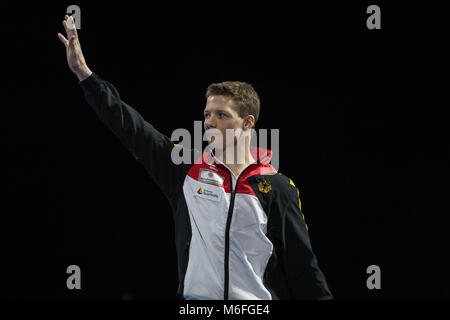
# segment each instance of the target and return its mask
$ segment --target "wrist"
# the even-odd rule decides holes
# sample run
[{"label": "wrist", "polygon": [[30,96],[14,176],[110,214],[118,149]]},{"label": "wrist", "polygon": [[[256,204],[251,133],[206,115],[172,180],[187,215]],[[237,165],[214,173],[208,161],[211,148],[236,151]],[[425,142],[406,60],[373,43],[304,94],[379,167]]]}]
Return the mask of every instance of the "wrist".
[{"label": "wrist", "polygon": [[80,82],[84,80],[89,77],[92,73],[92,71],[85,65],[77,68],[76,68],[73,70],[76,75],[78,78]]}]

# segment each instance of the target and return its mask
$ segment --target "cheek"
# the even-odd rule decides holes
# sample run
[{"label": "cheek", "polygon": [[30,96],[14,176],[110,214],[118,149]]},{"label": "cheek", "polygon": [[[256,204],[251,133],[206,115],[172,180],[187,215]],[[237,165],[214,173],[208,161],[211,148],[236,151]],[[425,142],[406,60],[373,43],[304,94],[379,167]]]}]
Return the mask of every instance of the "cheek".
[{"label": "cheek", "polygon": [[235,119],[227,119],[226,121],[225,119],[226,127],[229,129],[236,129],[240,128],[240,122]]},{"label": "cheek", "polygon": [[216,123],[217,129],[218,129],[222,131],[226,131],[224,130],[232,128],[230,125],[229,120],[222,119],[218,119]]}]

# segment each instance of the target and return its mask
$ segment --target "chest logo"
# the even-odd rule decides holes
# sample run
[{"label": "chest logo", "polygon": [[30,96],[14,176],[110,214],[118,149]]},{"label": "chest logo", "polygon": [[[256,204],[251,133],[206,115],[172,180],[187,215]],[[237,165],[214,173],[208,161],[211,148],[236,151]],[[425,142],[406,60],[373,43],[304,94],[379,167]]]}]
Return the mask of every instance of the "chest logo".
[{"label": "chest logo", "polygon": [[258,188],[260,192],[265,193],[267,193],[272,190],[271,183],[267,180],[264,179],[258,182]]},{"label": "chest logo", "polygon": [[221,197],[221,193],[217,190],[213,188],[216,188],[218,187],[212,187],[212,188],[206,187],[199,187],[199,188],[194,195],[194,196],[198,198],[202,198],[211,200],[216,201],[220,201]]}]

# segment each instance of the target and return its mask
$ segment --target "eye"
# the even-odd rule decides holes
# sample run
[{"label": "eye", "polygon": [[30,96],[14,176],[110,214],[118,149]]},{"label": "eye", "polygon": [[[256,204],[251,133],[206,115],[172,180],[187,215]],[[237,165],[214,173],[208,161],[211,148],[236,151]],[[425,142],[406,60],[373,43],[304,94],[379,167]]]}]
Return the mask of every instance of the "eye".
[{"label": "eye", "polygon": [[205,113],[204,115],[204,119],[205,118],[209,117],[209,114]]},{"label": "eye", "polygon": [[226,116],[226,114],[222,112],[219,112],[219,117],[222,118]]}]

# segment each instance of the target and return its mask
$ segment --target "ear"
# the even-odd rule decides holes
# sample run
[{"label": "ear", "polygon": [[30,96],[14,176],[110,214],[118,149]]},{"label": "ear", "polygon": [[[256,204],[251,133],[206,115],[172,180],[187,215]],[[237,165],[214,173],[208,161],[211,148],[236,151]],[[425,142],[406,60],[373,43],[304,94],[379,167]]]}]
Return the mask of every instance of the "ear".
[{"label": "ear", "polygon": [[255,124],[255,119],[253,115],[249,115],[245,117],[243,123],[243,129],[246,130],[253,128]]}]

